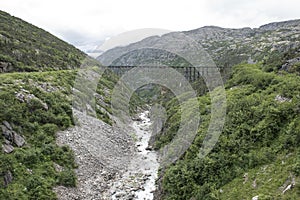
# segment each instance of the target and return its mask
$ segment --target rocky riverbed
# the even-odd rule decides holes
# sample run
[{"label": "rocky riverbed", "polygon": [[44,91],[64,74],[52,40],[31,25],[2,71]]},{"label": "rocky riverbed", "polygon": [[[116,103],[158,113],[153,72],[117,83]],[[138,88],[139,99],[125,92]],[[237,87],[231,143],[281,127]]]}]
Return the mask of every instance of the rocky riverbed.
[{"label": "rocky riverbed", "polygon": [[91,200],[106,200],[121,199],[125,200],[130,199],[152,200],[155,187],[155,182],[159,165],[157,159],[157,154],[148,147],[148,142],[151,135],[150,126],[149,111],[143,111],[133,123],[128,125],[128,129],[120,129],[114,128],[95,118],[86,115],[78,111],[73,112],[78,121],[78,125],[65,131],[58,133],[57,142],[60,145],[68,145],[73,149],[78,167],[76,171],[78,179],[78,183],[76,188],[68,188],[60,186],[54,189],[59,199],[64,200],[78,199]]},{"label": "rocky riverbed", "polygon": [[149,111],[143,111],[139,116],[140,121],[134,121],[132,125],[134,131],[133,136],[135,140],[135,144],[137,148],[137,152],[132,159],[129,167],[125,173],[120,174],[110,191],[113,200],[124,199],[130,199],[153,200],[153,193],[155,189],[155,181],[157,177],[157,173],[159,165],[157,160],[157,156],[156,152],[152,151],[148,144],[151,134],[150,127],[151,123],[149,117]]}]

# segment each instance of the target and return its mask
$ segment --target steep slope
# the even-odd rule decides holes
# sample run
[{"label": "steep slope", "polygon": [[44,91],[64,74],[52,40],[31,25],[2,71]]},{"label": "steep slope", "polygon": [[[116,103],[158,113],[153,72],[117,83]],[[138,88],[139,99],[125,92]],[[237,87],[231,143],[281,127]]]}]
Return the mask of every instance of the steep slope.
[{"label": "steep slope", "polygon": [[[91,87],[78,80],[79,74],[79,67],[83,63],[85,68],[96,73],[102,72],[98,62],[90,58],[86,58],[84,53],[43,30],[10,15],[4,12],[0,12],[1,33],[0,58],[0,66],[1,70],[0,77],[0,175],[0,199],[57,199],[60,194],[58,190],[62,188],[68,188],[72,192],[83,188],[89,188],[89,182],[82,182],[82,178],[93,182],[92,173],[99,174],[102,183],[108,177],[113,178],[116,172],[109,168],[109,159],[120,157],[126,153],[131,154],[131,137],[123,131],[112,130],[111,124],[116,123],[111,115],[110,100],[112,90],[118,78],[108,70],[103,73],[100,80],[96,80],[96,86],[95,91],[91,91]],[[97,151],[92,154],[86,154],[91,143],[87,143],[82,140],[89,136],[95,136],[97,133],[102,140],[94,146]],[[96,102],[95,108],[91,105],[86,104],[78,105],[77,97],[85,100],[91,98]],[[98,119],[90,118],[78,110],[74,110],[73,106],[77,109],[94,112]],[[86,194],[90,197],[89,192],[80,191],[79,196]],[[98,187],[92,187],[94,194],[98,193]],[[77,142],[72,147],[69,141]],[[73,140],[78,134],[81,139]],[[91,92],[93,96],[88,96],[87,90]],[[94,137],[89,142],[96,142]],[[96,156],[103,155],[103,160]],[[99,170],[100,165],[105,171]],[[79,174],[83,169],[85,173]],[[94,128],[93,133],[90,128]]]},{"label": "steep slope", "polygon": [[[300,77],[294,74],[267,72],[262,71],[263,66],[258,64],[244,64],[234,67],[232,78],[228,80],[226,87],[227,99],[227,112],[225,125],[218,142],[210,154],[203,159],[199,158],[198,154],[204,140],[210,120],[210,99],[209,95],[198,97],[202,121],[198,133],[188,151],[174,164],[163,170],[161,174],[160,186],[161,190],[157,194],[156,199],[251,199],[257,196],[258,199],[300,199],[299,175],[300,159],[300,111],[300,90],[299,86]],[[169,115],[160,137],[156,141],[156,148],[163,146],[171,141],[178,128],[178,121],[180,121],[181,111],[178,103],[172,101],[167,104],[166,109]]]},{"label": "steep slope", "polygon": [[86,55],[82,52],[74,47],[43,30],[20,19],[12,16],[0,10],[0,24],[1,28],[0,33],[0,72],[27,71],[44,71],[66,69],[74,69],[80,66],[82,59],[84,59]]},{"label": "steep slope", "polygon": [[51,188],[57,184],[69,186],[75,186],[76,182],[76,177],[73,170],[76,166],[72,150],[67,146],[57,146],[55,140],[57,131],[66,129],[74,124],[69,96],[72,92],[71,85],[75,75],[75,71],[59,71],[61,72],[8,73],[0,74],[0,105],[1,113],[0,115],[1,131],[0,141],[2,150],[0,154],[0,176],[2,180],[0,187],[0,196],[4,199],[56,199],[55,195]]}]

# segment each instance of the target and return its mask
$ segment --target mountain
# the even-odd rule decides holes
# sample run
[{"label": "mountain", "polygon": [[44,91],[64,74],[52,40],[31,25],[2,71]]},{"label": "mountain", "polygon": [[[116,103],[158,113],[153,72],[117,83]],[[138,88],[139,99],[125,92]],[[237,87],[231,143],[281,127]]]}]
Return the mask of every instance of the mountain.
[{"label": "mountain", "polygon": [[[250,28],[232,29],[213,26],[207,26],[193,30],[181,32],[195,41],[210,55],[218,67],[231,66],[246,61],[253,62],[262,61],[278,53],[281,54],[287,53],[291,49],[295,49],[299,47],[300,43],[299,39],[300,35],[300,20],[294,20],[290,21],[271,23],[254,29]],[[133,57],[136,52],[132,52],[131,54],[127,54],[128,52],[152,45],[155,43],[167,42],[163,40],[171,38],[172,33],[170,33],[159,37],[150,37],[124,47],[117,47],[109,50],[100,55],[97,59],[104,64],[110,64],[106,61],[112,61],[119,62],[121,56]],[[144,57],[138,55],[140,60],[144,60],[149,54]],[[173,33],[174,37],[178,32]],[[167,62],[164,57],[164,62]]]},{"label": "mountain", "polygon": [[0,33],[0,72],[44,71],[67,69],[73,69],[77,68],[81,65],[81,61],[87,56],[85,54],[73,46],[61,40],[47,32],[20,19],[12,16],[0,10],[0,24],[1,28]]}]

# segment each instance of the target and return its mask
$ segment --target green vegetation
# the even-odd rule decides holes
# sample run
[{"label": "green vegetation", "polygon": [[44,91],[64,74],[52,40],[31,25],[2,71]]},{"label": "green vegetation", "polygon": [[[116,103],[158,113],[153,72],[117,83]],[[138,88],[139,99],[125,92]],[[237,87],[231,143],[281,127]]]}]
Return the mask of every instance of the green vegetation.
[{"label": "green vegetation", "polygon": [[[22,135],[26,141],[26,145],[19,148],[14,145],[14,150],[11,154],[0,153],[0,175],[2,179],[9,170],[12,174],[13,178],[13,182],[5,186],[1,182],[0,189],[0,197],[7,199],[56,199],[55,193],[51,190],[54,186],[61,185],[72,187],[76,185],[76,176],[73,169],[76,167],[72,150],[67,146],[60,146],[56,144],[56,132],[67,128],[74,125],[74,120],[71,107],[72,103],[72,88],[78,71],[73,70],[59,70],[61,71],[41,72],[6,73],[0,74],[0,108],[2,111],[0,114],[0,123],[7,121],[13,126],[13,130]],[[96,101],[99,110],[96,110],[97,117],[107,123],[113,123],[109,116],[110,112],[110,96],[111,90],[117,80],[111,72],[107,71],[101,78],[96,91],[104,98],[106,103]],[[0,129],[0,143],[4,144],[4,138]],[[62,170],[57,170],[57,165]],[[23,94],[25,98],[20,98]],[[100,91],[106,91],[105,94]],[[87,94],[81,93],[83,96]]]},{"label": "green vegetation", "polygon": [[0,11],[0,24],[1,28],[0,33],[0,72],[8,72],[17,71],[21,72],[26,71],[50,71],[64,69],[73,69],[77,68],[81,65],[81,61],[85,58],[85,54],[79,50],[47,32],[28,23],[18,18],[11,16],[7,13]]},{"label": "green vegetation", "polygon": [[[299,182],[300,148],[300,77],[294,74],[264,72],[261,65],[242,64],[234,67],[232,78],[226,83],[227,101],[227,111],[226,122],[222,133],[212,152],[202,160],[198,156],[199,150],[203,142],[210,119],[210,100],[208,94],[198,98],[201,116],[201,124],[193,143],[185,154],[174,164],[163,170],[162,187],[165,199],[250,199],[257,195],[262,199],[300,199],[300,190],[299,185],[283,194],[284,187],[291,183],[293,178]],[[156,148],[160,148],[172,140],[178,128],[181,114],[177,100],[172,100],[166,106],[168,118],[163,132],[156,142]],[[248,172],[248,180],[243,184],[243,175]],[[252,186],[255,179],[257,186]]]},{"label": "green vegetation", "polygon": [[[220,73],[225,74],[232,70],[226,67],[246,61],[249,57],[249,52],[255,53],[254,60],[263,62],[259,64],[241,64],[233,68],[233,72],[226,85],[227,99],[227,116],[223,132],[213,150],[204,159],[200,159],[198,154],[204,140],[210,120],[210,98],[203,80],[193,83],[193,88],[202,96],[198,97],[201,120],[197,135],[186,153],[175,163],[161,170],[163,199],[252,199],[255,195],[262,199],[300,199],[300,193],[300,83],[300,62],[289,60],[300,57],[299,52],[292,48],[271,50],[272,46],[260,47],[258,53],[251,50],[253,46],[238,44],[233,40],[234,44],[226,41],[207,44],[208,50],[215,54],[217,66],[224,66]],[[52,187],[60,185],[71,187],[76,186],[76,180],[74,155],[69,146],[56,145],[56,133],[74,125],[71,104],[75,102],[72,96],[77,70],[85,56],[82,52],[45,31],[4,12],[0,12],[0,124],[7,120],[17,134],[22,135],[26,142],[24,146],[18,147],[14,144],[14,150],[10,153],[0,152],[0,199],[57,199]],[[179,102],[167,88],[154,86],[147,86],[135,92],[130,101],[130,110],[132,114],[145,103],[164,102],[168,118],[161,135],[156,138],[155,148],[160,149],[170,142],[174,137],[182,120]],[[107,69],[101,77],[95,91],[91,91],[91,85],[81,84],[78,90],[79,103],[84,103],[86,99],[94,98],[96,103],[95,111],[98,118],[109,124],[113,124],[111,104],[112,91],[119,79]],[[176,66],[189,66],[189,63],[175,55],[160,51],[146,49],[144,53],[148,60],[139,59],[141,55],[133,51],[130,55],[131,59],[127,59],[126,54],[115,62],[121,63],[128,60],[132,60],[137,64],[153,63],[154,59],[162,64]],[[267,43],[268,31],[262,41],[259,35],[253,43],[259,46],[259,41]],[[89,65],[97,73],[99,65],[91,59]],[[12,180],[9,184],[4,184],[4,177],[11,172]],[[0,129],[0,145],[8,143]],[[283,193],[283,190],[295,181],[295,187]],[[121,100],[126,98],[120,95],[121,107],[127,106]],[[286,61],[290,61],[285,69],[281,70]],[[214,51],[222,47],[227,47],[224,51]],[[79,106],[87,107],[92,105],[79,104]]]},{"label": "green vegetation", "polygon": [[[72,187],[76,186],[76,175],[74,171],[76,167],[72,150],[67,146],[56,145],[56,132],[74,125],[74,120],[71,107],[73,99],[72,95],[74,82],[77,75],[77,70],[62,70],[78,68],[85,55],[74,47],[60,40],[48,33],[8,14],[0,12],[0,22],[2,29],[0,33],[0,72],[14,72],[12,73],[0,73],[0,125],[6,120],[12,126],[13,130],[22,136],[26,142],[21,148],[14,145],[14,151],[8,154],[1,151],[0,156],[0,175],[1,179],[0,194],[1,199],[57,199],[52,189],[58,185]],[[117,79],[113,77],[112,73],[107,72],[100,80],[97,90],[104,98],[108,98]],[[105,102],[97,102],[97,108],[96,112],[99,119],[111,124],[112,122],[109,115],[110,101],[106,99]],[[4,177],[9,171],[12,176],[12,182],[4,185]],[[85,65],[99,67],[95,60],[87,59]],[[0,141],[1,145],[7,142],[0,127]],[[85,98],[86,94],[82,91],[81,95]],[[99,92],[104,90],[106,93]]]},{"label": "green vegetation", "polygon": [[[1,74],[0,85],[0,106],[1,110],[0,117],[0,122],[6,120],[11,124],[14,130],[22,135],[26,139],[26,144],[21,148],[16,147],[12,153],[8,154],[0,153],[0,173],[2,178],[7,171],[12,172],[13,181],[5,187],[2,182],[0,186],[0,193],[1,199],[56,199],[55,195],[52,189],[54,185],[76,186],[76,178],[73,170],[76,166],[73,153],[68,146],[58,146],[55,140],[56,132],[73,125],[74,121],[70,104],[70,101],[67,96],[71,91],[71,83],[75,75],[75,71],[61,71],[60,72],[26,73]],[[15,97],[20,93],[34,95],[34,98],[28,98],[24,101]],[[55,165],[61,166],[62,171],[55,170]],[[4,141],[1,129],[1,144]]]}]

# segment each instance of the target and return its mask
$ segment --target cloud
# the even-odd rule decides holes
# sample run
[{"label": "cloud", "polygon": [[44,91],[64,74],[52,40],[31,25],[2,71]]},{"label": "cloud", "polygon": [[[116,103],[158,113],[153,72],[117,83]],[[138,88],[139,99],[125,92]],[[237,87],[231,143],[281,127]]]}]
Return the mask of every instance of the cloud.
[{"label": "cloud", "polygon": [[160,36],[167,33],[171,32],[171,30],[159,29],[150,28],[147,28],[143,29],[137,29],[129,31],[122,33],[110,38],[107,38],[102,45],[97,47],[98,50],[106,51],[107,50],[113,48],[117,46],[125,46],[131,43],[137,42],[148,37],[152,36],[156,36],[156,35]]},{"label": "cloud", "polygon": [[103,40],[107,37],[116,35],[119,33],[136,29],[147,28],[156,28],[180,31],[194,29],[207,25],[213,25],[236,28],[245,26],[256,27],[269,22],[300,18],[298,9],[300,6],[299,0],[290,0],[286,2],[279,0],[254,0],[250,1],[230,0],[187,0],[183,1],[175,0],[153,0],[149,1],[137,0],[81,0],[77,1],[71,0],[42,0],[10,0],[8,1],[1,1],[1,9],[21,18],[50,32],[63,39],[75,45],[84,40]]},{"label": "cloud", "polygon": [[206,9],[214,19],[215,22],[227,27],[240,27],[244,26],[257,27],[264,24],[276,21],[280,21],[292,19],[300,18],[298,9],[300,6],[300,2],[297,0],[290,0],[285,3],[280,0],[253,0],[249,1],[231,0],[225,0],[221,1],[217,0],[211,0],[205,2]]}]

